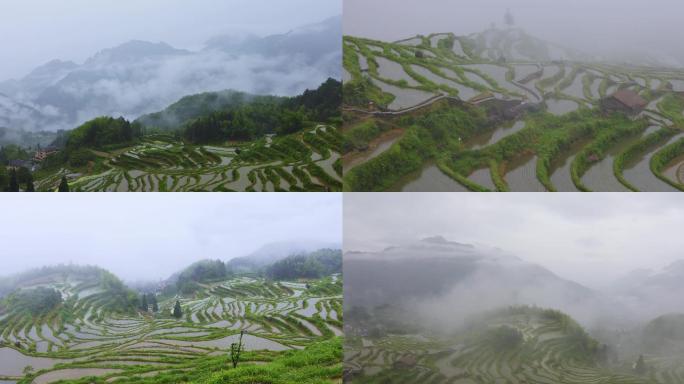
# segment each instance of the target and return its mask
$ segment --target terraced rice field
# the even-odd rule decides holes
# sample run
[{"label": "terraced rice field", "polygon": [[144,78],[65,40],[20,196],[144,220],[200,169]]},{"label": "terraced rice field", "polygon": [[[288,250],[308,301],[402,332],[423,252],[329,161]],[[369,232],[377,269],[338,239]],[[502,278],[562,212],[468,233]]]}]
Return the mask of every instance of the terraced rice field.
[{"label": "terraced rice field", "polygon": [[72,175],[70,170],[64,169],[37,183],[38,190],[52,190],[56,188],[63,174],[70,175],[70,189],[74,191],[335,191],[341,189],[342,166],[340,158],[341,136],[335,128],[327,126],[319,126],[305,133],[284,137],[269,136],[252,143],[236,146],[191,146],[167,137],[151,137],[135,147],[117,152],[98,154],[104,157],[105,171],[90,175]]},{"label": "terraced rice field", "polygon": [[[615,65],[596,62],[575,52],[549,44],[534,48],[538,42],[520,31],[490,30],[484,33],[465,36],[442,33],[415,37],[394,43],[344,36],[344,43],[359,60],[345,60],[345,68],[351,82],[368,79],[387,95],[388,103],[375,106],[383,112],[372,115],[377,119],[394,119],[392,123],[401,124],[401,116],[431,112],[429,106],[445,104],[444,99],[461,101],[476,106],[492,98],[538,104],[542,110],[559,117],[589,111],[599,113],[601,100],[621,89],[628,89],[637,93],[648,102],[646,108],[632,119],[644,122],[650,129],[637,137],[642,139],[654,130],[665,128],[672,129],[676,136],[684,131],[683,103],[673,103],[671,97],[684,99],[684,95],[675,93],[684,91],[684,70]],[[595,137],[585,136],[565,148],[547,163],[552,165],[548,181],[541,179],[536,160],[515,168],[508,167],[522,156],[540,156],[538,148],[502,160],[496,159],[499,170],[492,183],[490,169],[454,169],[438,177],[433,174],[440,169],[429,166],[450,157],[459,157],[452,150],[425,160],[423,167],[427,172],[402,175],[381,188],[429,191],[447,190],[578,191],[684,191],[684,167],[680,158],[656,172],[649,163],[650,159],[667,148],[667,139],[635,150],[629,138],[612,143],[599,154],[587,154],[596,163],[573,179],[571,175],[572,165],[583,150],[595,143]],[[509,138],[523,137],[526,129],[524,116],[517,118],[464,139],[461,151],[486,151]],[[627,157],[628,151],[631,159],[621,167],[615,160]],[[362,163],[351,163],[345,171],[352,171]],[[458,187],[444,182],[444,178],[452,178]],[[354,66],[360,60],[368,64],[366,68]],[[640,157],[641,161],[633,162],[632,156]],[[542,178],[548,171],[541,170]]]},{"label": "terraced rice field", "polygon": [[[443,337],[419,335],[390,335],[377,339],[347,340],[345,348],[345,369],[355,372],[353,383],[414,383],[418,382],[472,384],[488,383],[515,384],[531,383],[550,384],[575,384],[598,383],[625,384],[651,384],[680,383],[684,378],[683,357],[669,358],[649,356],[646,361],[655,368],[645,377],[637,376],[626,365],[602,366],[583,353],[578,344],[575,331],[557,320],[528,314],[520,314],[499,319],[492,319],[478,325],[478,331],[449,340]],[[489,335],[501,327],[517,330],[522,337],[518,344],[510,345],[499,342]],[[406,365],[400,362],[408,356],[415,358]]]},{"label": "terraced rice field", "polygon": [[[243,364],[264,365],[285,351],[299,350],[342,334],[341,282],[334,276],[307,284],[292,282],[273,282],[247,277],[236,278],[219,283],[207,284],[193,297],[173,297],[160,301],[158,314],[119,315],[106,309],[113,297],[91,282],[68,279],[52,284],[42,284],[59,290],[71,308],[70,312],[54,311],[37,318],[22,314],[4,314],[0,320],[0,381],[27,383],[43,383],[94,376],[101,382],[131,381],[159,375],[178,376],[177,381],[187,371],[194,369],[209,357],[227,355],[231,343],[237,342],[241,329],[246,332],[243,341],[247,352]],[[177,298],[181,303],[184,313],[183,319],[176,319],[170,315]]]}]

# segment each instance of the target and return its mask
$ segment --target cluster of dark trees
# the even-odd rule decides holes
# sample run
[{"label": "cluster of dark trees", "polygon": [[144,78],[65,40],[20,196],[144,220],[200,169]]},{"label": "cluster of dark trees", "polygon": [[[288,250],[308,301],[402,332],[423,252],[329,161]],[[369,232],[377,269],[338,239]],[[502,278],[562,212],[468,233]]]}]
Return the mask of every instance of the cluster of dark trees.
[{"label": "cluster of dark trees", "polygon": [[176,319],[180,319],[183,315],[182,309],[180,303],[181,302],[177,300],[174,306],[172,314]]},{"label": "cluster of dark trees", "polygon": [[29,169],[25,167],[13,168],[8,170],[4,166],[0,166],[0,191],[9,192],[18,192],[20,191],[31,192],[35,191],[33,176]]},{"label": "cluster of dark trees", "polygon": [[286,104],[289,108],[294,109],[302,107],[311,114],[309,117],[313,120],[322,122],[341,117],[340,107],[342,100],[342,83],[334,79],[330,78],[315,90],[306,90],[300,95],[287,100]]},{"label": "cluster of dark trees", "polygon": [[113,145],[128,144],[134,141],[141,136],[141,128],[139,124],[132,124],[122,117],[116,119],[111,117],[99,117],[85,123],[77,128],[69,132],[65,147],[67,151],[71,151],[85,147],[90,148],[102,148]]},{"label": "cluster of dark trees", "polygon": [[29,160],[31,156],[27,150],[19,146],[12,144],[0,147],[0,164],[7,165],[10,160]]},{"label": "cluster of dark trees", "polygon": [[91,149],[108,149],[130,145],[137,141],[142,136],[142,126],[138,123],[132,123],[123,118],[97,117],[70,131],[61,132],[52,144],[63,149],[58,153],[47,158],[43,163],[43,167],[57,167],[67,164],[72,167],[82,167],[95,160],[96,156]]},{"label": "cluster of dark trees", "polygon": [[108,304],[109,309],[120,312],[130,312],[135,310],[139,305],[137,293],[124,285],[116,276],[109,272],[104,270],[100,270],[100,287],[107,292]]},{"label": "cluster of dark trees", "polygon": [[5,300],[5,306],[11,311],[26,311],[32,315],[35,316],[49,312],[62,302],[62,297],[60,293],[54,289],[43,287],[37,287],[39,288],[19,290],[9,295]]},{"label": "cluster of dark trees", "polygon": [[342,98],[341,83],[333,79],[329,79],[316,90],[307,90],[301,95],[289,98],[266,96],[258,96],[253,98],[250,103],[233,105],[197,118],[184,126],[183,131],[183,137],[192,143],[199,144],[232,140],[237,141],[246,141],[255,139],[269,133],[284,135],[297,132],[307,127],[307,121],[317,121],[322,122],[341,117],[339,107]]},{"label": "cluster of dark trees", "polygon": [[229,276],[225,263],[220,260],[202,260],[191,265],[179,274],[176,283],[176,290],[184,294],[189,294],[193,293],[199,289],[198,283],[224,280]]},{"label": "cluster of dark trees", "polygon": [[252,102],[257,96],[241,92],[228,90],[219,92],[209,92],[186,96],[162,111],[142,116],[135,121],[143,126],[146,133],[164,132],[176,129],[197,118],[218,111],[245,105]]},{"label": "cluster of dark trees", "polygon": [[342,255],[341,250],[323,249],[311,253],[302,255],[293,255],[274,263],[266,268],[264,272],[265,276],[271,279],[278,280],[285,280],[303,278],[318,278],[332,274],[342,272]]},{"label": "cluster of dark trees", "polygon": [[140,300],[140,310],[144,312],[149,312],[150,310],[155,313],[159,310],[157,299],[155,294],[148,294],[142,293]]},{"label": "cluster of dark trees", "polygon": [[33,178],[29,169],[25,167],[21,167],[9,170],[5,167],[9,165],[11,160],[23,160],[25,161],[30,159],[30,154],[24,149],[16,145],[12,144],[0,147],[0,191],[11,192],[18,192],[21,190],[32,192],[34,191]]}]

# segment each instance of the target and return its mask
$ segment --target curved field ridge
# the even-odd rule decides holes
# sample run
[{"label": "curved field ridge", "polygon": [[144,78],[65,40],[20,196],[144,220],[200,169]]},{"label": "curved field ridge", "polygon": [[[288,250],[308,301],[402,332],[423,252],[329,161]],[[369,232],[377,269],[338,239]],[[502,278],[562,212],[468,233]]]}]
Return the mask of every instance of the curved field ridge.
[{"label": "curved field ridge", "polygon": [[[359,124],[375,123],[380,127],[407,132],[387,150],[362,162],[350,164],[345,170],[344,191],[379,191],[412,189],[411,176],[436,163],[440,172],[432,188],[429,180],[421,180],[420,191],[443,190],[441,179],[450,178],[455,183],[449,190],[544,191],[662,191],[683,190],[684,167],[679,162],[658,165],[655,172],[647,161],[636,166],[632,161],[666,150],[665,142],[644,140],[646,136],[660,129],[667,129],[674,135],[684,132],[684,94],[678,92],[684,73],[679,69],[619,65],[602,62],[537,39],[518,29],[490,29],[481,33],[465,36],[443,33],[415,37],[394,43],[349,36],[344,37],[344,69],[350,75],[344,87],[345,126],[341,129],[346,142]],[[624,116],[627,123],[639,128],[625,129],[619,118],[623,113],[608,113],[601,108],[602,100],[620,90],[634,91],[648,103],[636,115]],[[344,145],[344,159],[352,159],[364,150],[364,146]],[[368,132],[364,139],[370,143],[383,135],[383,129]],[[536,158],[535,163],[516,169],[509,167],[526,158]],[[503,127],[514,124],[523,128],[508,130],[506,137],[499,137]],[[477,177],[484,168],[490,171],[486,178]],[[458,109],[469,116],[456,116],[453,109]],[[360,68],[359,59],[368,65]]]},{"label": "curved field ridge", "polygon": [[646,357],[647,364],[654,367],[649,374],[642,376],[636,374],[625,364],[608,362],[600,357],[600,345],[569,317],[557,311],[525,307],[513,307],[488,314],[469,325],[463,333],[452,339],[419,335],[386,335],[380,338],[365,338],[361,340],[346,340],[345,370],[354,373],[354,383],[415,383],[419,382],[473,384],[486,383],[527,384],[531,383],[558,384],[610,383],[615,384],[651,384],[680,383],[684,377],[683,358],[670,358]]},{"label": "curved field ridge", "polygon": [[[306,283],[268,281],[256,278],[240,277],[209,284],[200,284],[200,289],[190,297],[159,298],[159,312],[118,313],[111,310],[112,295],[102,289],[98,280],[77,280],[69,276],[57,275],[47,281],[38,281],[21,288],[50,287],[62,294],[64,302],[49,312],[35,317],[21,310],[4,314],[0,320],[0,379],[22,383],[47,383],[59,380],[71,380],[75,383],[108,382],[189,382],[207,375],[228,376],[238,380],[240,375],[231,372],[228,354],[231,343],[237,342],[240,331],[244,331],[245,352],[241,360],[246,377],[255,365],[266,374],[285,374],[274,361],[285,359],[319,359],[324,362],[317,369],[313,360],[298,367],[323,380],[334,382],[341,379],[341,355],[333,359],[334,354],[341,354],[339,343],[326,344],[325,340],[333,340],[342,334],[342,316],[341,279],[336,275]],[[180,301],[184,315],[180,320],[170,314],[176,300]],[[187,372],[195,372],[192,377],[182,378]],[[213,364],[213,371],[205,368]]]},{"label": "curved field ridge", "polygon": [[114,152],[94,152],[101,158],[103,171],[89,175],[70,175],[68,170],[63,170],[37,182],[39,190],[55,190],[63,174],[69,176],[71,191],[336,191],[341,189],[341,136],[333,126],[319,126],[306,132],[282,137],[269,136],[254,142],[232,146],[194,146],[185,144],[170,137],[162,136],[149,138],[134,147]]}]

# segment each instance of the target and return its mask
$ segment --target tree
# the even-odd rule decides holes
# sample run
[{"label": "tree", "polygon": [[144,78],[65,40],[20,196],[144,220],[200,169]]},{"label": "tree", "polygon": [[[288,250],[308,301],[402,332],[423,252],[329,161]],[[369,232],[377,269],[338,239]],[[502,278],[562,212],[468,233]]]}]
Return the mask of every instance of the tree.
[{"label": "tree", "polygon": [[62,177],[58,190],[60,192],[69,192],[69,186],[66,176],[62,176]]},{"label": "tree", "polygon": [[28,181],[26,185],[26,192],[35,192],[35,188],[33,182],[34,181]]},{"label": "tree", "polygon": [[33,181],[33,178],[30,171],[27,167],[19,167],[17,170],[17,180],[18,184],[27,184],[28,181]]},{"label": "tree", "polygon": [[0,192],[5,190],[9,182],[9,176],[5,167],[5,165],[4,167],[0,161]]},{"label": "tree", "polygon": [[644,360],[643,355],[640,355],[635,365],[634,369],[637,374],[642,375],[646,373],[647,371],[647,367]]},{"label": "tree", "polygon": [[242,339],[244,334],[244,330],[241,330],[240,335],[238,342],[239,343],[232,343],[231,345],[230,356],[233,366],[233,368],[236,368],[239,362],[240,356],[240,354],[244,346],[243,342],[242,344]]},{"label": "tree", "polygon": [[147,299],[147,295],[145,294],[143,294],[141,300],[141,310],[145,312],[147,312],[149,309],[149,305]]},{"label": "tree", "polygon": [[507,9],[506,13],[504,17],[505,24],[509,27],[513,27],[515,23],[514,18],[510,10],[511,9]]},{"label": "tree", "polygon": [[154,313],[158,312],[158,305],[156,297],[157,296],[153,294],[151,297],[152,310]]},{"label": "tree", "polygon": [[10,180],[8,192],[19,192],[19,186],[17,178],[17,173],[16,169],[12,169],[10,173]]},{"label": "tree", "polygon": [[183,315],[180,303],[177,299],[173,311],[173,316],[178,319],[180,319]]}]

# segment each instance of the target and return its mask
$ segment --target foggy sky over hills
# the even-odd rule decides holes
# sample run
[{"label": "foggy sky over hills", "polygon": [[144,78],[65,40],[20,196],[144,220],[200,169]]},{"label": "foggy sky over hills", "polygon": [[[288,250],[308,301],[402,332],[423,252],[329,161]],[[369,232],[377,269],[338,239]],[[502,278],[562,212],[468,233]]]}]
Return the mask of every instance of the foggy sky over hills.
[{"label": "foggy sky over hills", "polygon": [[308,194],[179,194],[122,194],[118,195],[80,194],[58,195],[54,194],[5,196],[1,205],[5,224],[0,235],[0,241],[3,245],[1,277],[46,265],[66,264],[70,263],[96,265],[109,270],[126,280],[140,280],[155,281],[165,278],[196,261],[207,258],[224,260],[247,255],[270,243],[294,241],[333,244],[341,244],[341,195],[333,193]]},{"label": "foggy sky over hills", "polygon": [[600,288],[637,269],[646,269],[656,272],[676,261],[684,258],[684,240],[681,236],[681,230],[684,226],[684,199],[677,194],[655,193],[636,196],[627,194],[598,194],[589,199],[579,194],[450,194],[446,193],[390,194],[383,195],[357,193],[344,195],[344,251],[378,251],[390,246],[405,245],[427,237],[439,235],[454,241],[498,247],[529,262],[542,265],[561,277],[572,280],[587,286]]},{"label": "foggy sky over hills", "polygon": [[6,142],[17,142],[21,132],[70,130],[98,116],[121,116],[129,120],[161,110],[185,96],[206,92],[217,92],[230,89],[254,94],[292,96],[317,87],[327,79],[341,77],[341,0],[298,0],[290,2],[271,0],[246,1],[240,0],[161,1],[156,0],[91,3],[81,0],[68,0],[60,3],[35,0],[12,2],[0,12],[0,44],[13,58],[0,63],[0,128],[11,133],[3,135]]},{"label": "foggy sky over hills", "polygon": [[32,69],[53,59],[70,60],[80,63],[97,51],[118,45],[131,40],[163,41],[175,47],[193,50],[200,49],[209,38],[218,35],[229,34],[239,36],[254,34],[261,36],[285,32],[300,26],[315,23],[341,13],[341,0],[292,0],[287,2],[268,0],[146,0],[142,1],[124,0],[109,0],[94,2],[86,0],[66,0],[57,2],[42,0],[8,0],[3,2],[0,14],[0,44],[4,52],[3,57],[12,59],[0,61],[0,81],[24,76]]},{"label": "foggy sky over hills", "polygon": [[671,55],[680,63],[684,63],[684,49],[679,41],[684,32],[680,17],[684,10],[682,3],[674,0],[656,0],[647,2],[634,0],[612,0],[600,1],[580,0],[563,2],[556,0],[484,0],[474,1],[430,0],[422,2],[412,2],[404,0],[344,0],[344,34],[393,41],[419,34],[426,34],[438,32],[453,32],[459,35],[467,35],[485,30],[493,23],[501,28],[506,9],[511,9],[517,25],[536,37],[593,54],[624,56],[635,53],[663,56],[663,61]]}]

